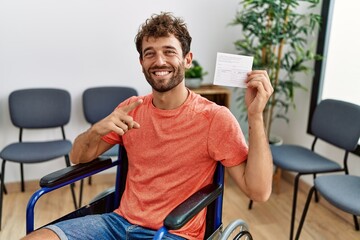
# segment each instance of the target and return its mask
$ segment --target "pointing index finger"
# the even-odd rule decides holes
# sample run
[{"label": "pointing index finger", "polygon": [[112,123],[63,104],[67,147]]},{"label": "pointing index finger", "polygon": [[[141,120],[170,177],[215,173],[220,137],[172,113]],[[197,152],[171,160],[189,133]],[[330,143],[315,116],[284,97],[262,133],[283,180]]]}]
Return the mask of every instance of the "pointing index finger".
[{"label": "pointing index finger", "polygon": [[139,98],[140,99],[138,99],[135,101],[126,106],[123,107],[123,111],[127,113],[128,113],[136,108],[141,104],[142,104],[143,100]]}]

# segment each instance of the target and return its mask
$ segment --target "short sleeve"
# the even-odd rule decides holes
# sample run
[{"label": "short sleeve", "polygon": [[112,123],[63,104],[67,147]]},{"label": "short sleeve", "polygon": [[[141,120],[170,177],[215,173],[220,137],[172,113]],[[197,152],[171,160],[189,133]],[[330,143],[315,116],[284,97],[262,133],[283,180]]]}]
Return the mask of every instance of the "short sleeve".
[{"label": "short sleeve", "polygon": [[243,162],[247,159],[248,151],[248,147],[243,133],[238,122],[231,112],[225,107],[221,107],[215,114],[211,122],[208,137],[208,148],[210,156],[216,160],[221,161],[222,164],[227,167],[238,165]]}]

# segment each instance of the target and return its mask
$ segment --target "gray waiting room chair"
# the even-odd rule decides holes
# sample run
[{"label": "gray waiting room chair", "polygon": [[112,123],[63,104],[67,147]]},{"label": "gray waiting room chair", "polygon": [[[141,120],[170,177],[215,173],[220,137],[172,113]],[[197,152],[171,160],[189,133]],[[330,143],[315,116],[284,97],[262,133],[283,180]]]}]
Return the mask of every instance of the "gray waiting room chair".
[{"label": "gray waiting room chair", "polygon": [[[102,86],[100,87],[94,87],[86,89],[83,93],[82,99],[83,105],[83,111],[86,121],[92,125],[109,115],[119,104],[128,98],[132,96],[137,96],[138,94],[134,88],[121,86]],[[118,156],[118,148],[115,146],[103,154],[103,156]]]},{"label": "gray waiting room chair", "polygon": [[320,176],[314,180],[314,186],[310,189],[305,205],[303,212],[296,235],[295,239],[299,239],[301,232],[306,216],[311,200],[313,194],[315,190],[325,199],[334,206],[343,211],[353,215],[354,224],[357,231],[359,231],[359,227],[358,216],[360,216],[360,177],[352,175],[337,175],[333,174],[335,175]]},{"label": "gray waiting room chair", "polygon": [[[138,96],[138,92],[134,88],[130,87],[120,86],[100,86],[98,87],[92,87],[85,90],[82,95],[83,111],[85,119],[88,123],[92,125],[109,115],[120,103],[129,98],[133,96]],[[116,144],[114,147],[102,154],[102,156],[111,157],[118,157],[118,147]],[[83,186],[83,181],[81,181],[80,186],[79,203],[77,204],[81,207]],[[88,177],[89,184],[91,184],[91,177]]]},{"label": "gray waiting room chair", "polygon": [[[316,179],[317,174],[335,172],[343,172],[348,173],[347,159],[349,152],[355,150],[360,136],[360,106],[350,103],[338,100],[331,99],[327,99],[321,101],[316,108],[310,124],[311,133],[314,137],[311,149],[296,145],[289,145],[271,146],[271,150],[275,166],[288,171],[297,173],[295,177],[293,193],[293,198],[290,228],[290,240],[293,239],[295,219],[296,215],[297,197],[299,180],[301,176],[311,174]],[[344,151],[343,165],[339,164],[332,159],[324,156],[315,152],[315,145],[319,140],[324,142]],[[315,200],[318,201],[318,196],[315,190]]]},{"label": "gray waiting room chair", "polygon": [[[4,147],[0,153],[0,158],[2,159],[1,174],[0,201],[0,230],[1,228],[1,220],[4,188],[5,168],[6,162],[20,163],[21,183],[21,190],[25,191],[24,178],[24,164],[32,164],[39,163],[64,157],[66,166],[70,166],[70,162],[68,154],[73,144],[66,139],[64,127],[70,120],[71,104],[71,96],[67,90],[47,88],[33,88],[31,89],[22,89],[11,92],[8,99],[10,116],[12,124],[19,129],[19,140]],[[30,134],[26,135],[26,141],[24,136],[24,132],[29,132],[37,130],[48,130],[51,132],[58,128],[59,130],[59,137],[52,140],[38,140],[38,136],[35,140],[28,140]],[[74,190],[72,184],[71,192],[75,207],[76,209],[76,199]]]}]

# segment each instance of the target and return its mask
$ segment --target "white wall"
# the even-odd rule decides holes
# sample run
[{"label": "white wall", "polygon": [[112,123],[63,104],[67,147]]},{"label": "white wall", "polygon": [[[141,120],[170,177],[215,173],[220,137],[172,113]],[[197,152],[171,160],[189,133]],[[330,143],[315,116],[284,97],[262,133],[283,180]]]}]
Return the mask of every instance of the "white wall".
[{"label": "white wall", "polygon": [[[91,86],[108,85],[127,85],[136,88],[141,95],[148,93],[150,89],[142,74],[134,41],[138,28],[151,14],[163,11],[169,11],[184,18],[193,38],[192,49],[195,57],[209,73],[205,79],[206,83],[212,81],[216,55],[216,51],[234,52],[233,42],[240,36],[236,28],[227,26],[234,16],[238,5],[238,0],[180,0],[175,1],[159,0],[134,0],[128,1],[106,0],[2,0],[0,4],[0,125],[0,149],[9,143],[17,140],[19,131],[10,123],[7,100],[9,93],[15,89],[33,87],[57,87],[67,89],[72,95],[72,113],[70,122],[66,127],[67,137],[72,140],[89,126],[84,119],[81,106],[81,95],[84,89]],[[33,179],[38,178],[48,172],[64,166],[63,160],[43,164],[25,165],[25,179]],[[19,181],[19,169],[17,164],[7,163],[5,182]],[[59,133],[55,131],[45,137],[49,138]]]}]

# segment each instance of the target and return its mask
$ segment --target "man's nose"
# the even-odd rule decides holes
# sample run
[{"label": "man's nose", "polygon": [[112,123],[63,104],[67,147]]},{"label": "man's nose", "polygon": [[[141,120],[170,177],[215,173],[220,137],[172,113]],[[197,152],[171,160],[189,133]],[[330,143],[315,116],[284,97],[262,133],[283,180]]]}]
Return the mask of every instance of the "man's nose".
[{"label": "man's nose", "polygon": [[159,66],[167,64],[166,63],[166,57],[164,55],[160,54],[157,55],[155,61],[156,59],[156,65],[160,65]]}]

